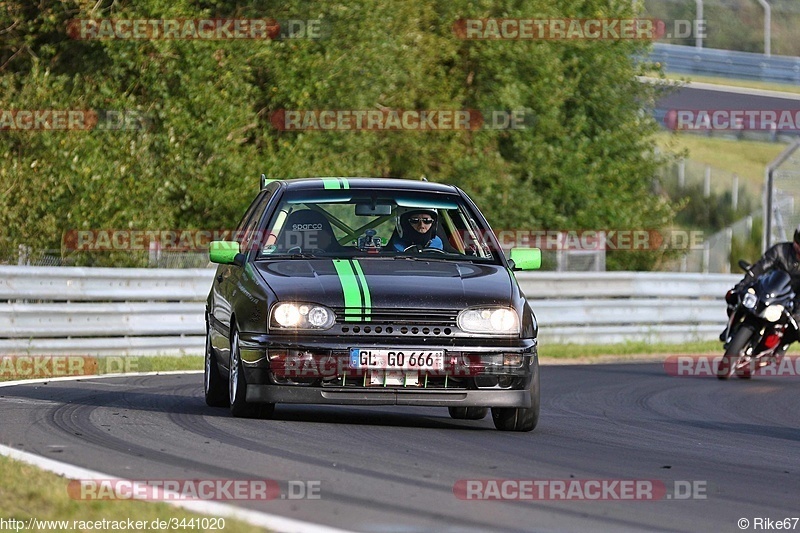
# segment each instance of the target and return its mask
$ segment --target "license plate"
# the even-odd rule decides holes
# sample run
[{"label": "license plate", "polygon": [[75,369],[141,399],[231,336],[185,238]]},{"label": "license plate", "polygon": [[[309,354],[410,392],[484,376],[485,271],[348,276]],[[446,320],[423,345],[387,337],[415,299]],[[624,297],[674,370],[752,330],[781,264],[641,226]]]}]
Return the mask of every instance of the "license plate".
[{"label": "license plate", "polygon": [[418,370],[444,370],[444,351],[415,351],[397,350],[365,349],[351,348],[350,353],[350,367],[356,369]]}]

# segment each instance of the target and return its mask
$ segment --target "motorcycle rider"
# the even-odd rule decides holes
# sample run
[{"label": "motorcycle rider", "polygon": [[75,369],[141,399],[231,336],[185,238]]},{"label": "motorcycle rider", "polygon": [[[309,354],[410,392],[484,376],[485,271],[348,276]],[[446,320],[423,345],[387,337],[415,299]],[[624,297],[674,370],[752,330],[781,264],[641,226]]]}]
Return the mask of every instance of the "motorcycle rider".
[{"label": "motorcycle rider", "polygon": [[[793,241],[774,244],[751,268],[752,276],[748,273],[736,286],[727,292],[725,299],[729,306],[729,312],[738,301],[739,295],[745,292],[761,274],[777,268],[786,271],[791,277],[792,290],[795,294],[792,313],[795,323],[800,324],[800,225],[794,232]],[[784,352],[792,342],[800,340],[797,329],[790,327],[786,331],[780,351]]]}]

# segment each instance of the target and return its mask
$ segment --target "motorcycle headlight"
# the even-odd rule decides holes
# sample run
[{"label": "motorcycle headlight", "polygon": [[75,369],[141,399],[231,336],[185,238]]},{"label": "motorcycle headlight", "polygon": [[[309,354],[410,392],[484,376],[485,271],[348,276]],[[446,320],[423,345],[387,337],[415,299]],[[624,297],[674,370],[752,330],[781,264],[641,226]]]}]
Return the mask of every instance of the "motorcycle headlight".
[{"label": "motorcycle headlight", "polygon": [[457,318],[457,324],[461,330],[470,333],[503,334],[510,335],[519,333],[519,318],[514,310],[507,308],[472,308],[461,311]]},{"label": "motorcycle headlight", "polygon": [[328,329],[335,323],[335,314],[327,307],[315,304],[303,303],[290,303],[280,303],[273,307],[270,320],[270,327],[277,329],[310,329],[321,330]]},{"label": "motorcycle headlight", "polygon": [[749,292],[744,294],[742,301],[742,305],[746,308],[751,309],[755,308],[757,302],[757,298],[755,294]]},{"label": "motorcycle headlight", "polygon": [[775,322],[779,320],[782,315],[784,310],[784,306],[780,304],[768,306],[763,312],[763,317],[767,320],[771,322]]}]

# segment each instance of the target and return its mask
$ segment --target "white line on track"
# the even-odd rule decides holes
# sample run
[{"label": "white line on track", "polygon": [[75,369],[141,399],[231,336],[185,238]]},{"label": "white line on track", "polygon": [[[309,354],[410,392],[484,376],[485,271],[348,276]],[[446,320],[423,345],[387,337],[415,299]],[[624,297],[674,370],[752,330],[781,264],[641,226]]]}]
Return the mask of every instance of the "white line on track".
[{"label": "white line on track", "polygon": [[[348,531],[267,513],[243,509],[229,504],[205,500],[183,501],[166,500],[165,503],[197,513],[240,520],[256,526],[270,529],[274,531],[290,533],[298,532],[321,533],[349,533]],[[69,479],[111,480],[128,482],[133,487],[140,487],[140,483],[57,461],[0,444],[0,455],[29,464]],[[95,376],[76,376],[0,382],[0,387],[5,387],[59,381],[67,381],[121,377],[133,377],[180,374],[195,374],[203,371],[171,371],[139,373],[114,374]]]}]

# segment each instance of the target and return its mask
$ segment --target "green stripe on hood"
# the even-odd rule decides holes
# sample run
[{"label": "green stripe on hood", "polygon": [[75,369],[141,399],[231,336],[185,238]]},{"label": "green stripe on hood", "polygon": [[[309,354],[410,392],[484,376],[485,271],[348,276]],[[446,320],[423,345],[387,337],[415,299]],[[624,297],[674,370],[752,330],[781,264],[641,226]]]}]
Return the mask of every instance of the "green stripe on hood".
[{"label": "green stripe on hood", "polygon": [[370,321],[371,307],[371,297],[367,283],[366,278],[360,265],[357,260],[332,260],[343,290],[345,313],[345,321]]}]

